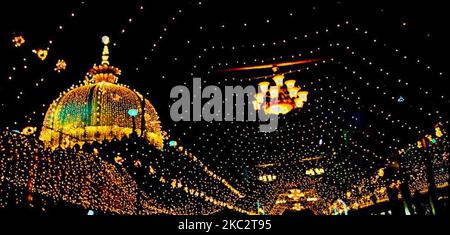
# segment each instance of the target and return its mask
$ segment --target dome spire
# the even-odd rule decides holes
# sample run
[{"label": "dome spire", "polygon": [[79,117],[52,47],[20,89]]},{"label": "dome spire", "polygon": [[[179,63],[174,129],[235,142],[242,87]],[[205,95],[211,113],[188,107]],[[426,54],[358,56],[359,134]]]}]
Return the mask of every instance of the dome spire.
[{"label": "dome spire", "polygon": [[118,77],[121,73],[121,70],[115,67],[110,65],[109,60],[109,50],[108,45],[110,42],[110,40],[108,36],[103,36],[102,38],[102,42],[104,45],[102,53],[102,61],[100,65],[94,65],[89,71],[86,76],[86,81],[88,82],[95,83],[106,82],[113,83],[117,83],[118,79]]},{"label": "dome spire", "polygon": [[102,53],[102,63],[100,64],[104,64],[109,65],[109,50],[108,45],[110,42],[110,40],[108,36],[103,36],[102,39],[102,41],[104,45]]}]

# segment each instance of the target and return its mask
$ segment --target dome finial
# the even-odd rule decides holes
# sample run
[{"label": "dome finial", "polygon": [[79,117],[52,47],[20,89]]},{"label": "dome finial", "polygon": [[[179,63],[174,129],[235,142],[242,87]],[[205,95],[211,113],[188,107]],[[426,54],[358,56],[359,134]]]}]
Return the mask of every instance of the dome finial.
[{"label": "dome finial", "polygon": [[109,56],[109,52],[108,45],[110,42],[110,40],[108,36],[104,36],[102,37],[102,41],[104,45],[104,46],[102,54],[102,64],[110,65],[109,64],[109,60],[108,62]]},{"label": "dome finial", "polygon": [[103,36],[102,38],[102,42],[104,46],[102,53],[102,61],[100,65],[99,66],[95,65],[91,68],[87,74],[86,79],[89,82],[99,83],[102,82],[117,83],[118,78],[117,76],[121,74],[121,73],[120,69],[110,65],[109,60],[109,50],[108,45],[110,42],[110,40],[108,36]]}]

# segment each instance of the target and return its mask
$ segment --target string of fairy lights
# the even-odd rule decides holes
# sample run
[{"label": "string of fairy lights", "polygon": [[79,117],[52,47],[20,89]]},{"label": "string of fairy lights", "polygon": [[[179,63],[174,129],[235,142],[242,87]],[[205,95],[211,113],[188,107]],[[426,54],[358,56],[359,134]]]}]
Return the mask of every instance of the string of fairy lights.
[{"label": "string of fairy lights", "polygon": [[[411,134],[415,135],[419,135],[426,132],[415,126],[410,126],[406,122],[399,119],[392,119],[392,116],[383,110],[377,110],[381,108],[375,104],[371,107],[370,112],[378,116],[379,116],[393,124],[398,124],[402,128],[409,130],[416,130]],[[222,67],[229,67],[237,64],[242,65],[251,64],[256,62],[263,63],[267,62],[267,60],[260,60],[254,59],[250,62],[243,61],[241,60],[230,63],[228,62],[219,62],[215,65],[211,65],[205,74],[210,74],[213,72],[210,70],[217,70],[217,66]],[[248,151],[243,150],[230,157],[230,159],[236,159],[240,155],[251,152],[255,153],[260,154],[258,151],[259,145],[255,145],[252,143],[247,143],[248,139],[246,139],[240,143],[242,144],[237,144],[234,149],[239,149],[244,148],[247,146],[256,146],[256,148],[252,150]],[[213,143],[218,143],[222,140],[220,138],[213,140],[208,139],[219,134],[215,133],[210,133],[220,124],[216,124],[210,129],[205,130],[200,137],[205,137],[204,141],[210,141]],[[241,127],[241,126],[233,130],[238,130],[237,133],[229,133],[230,129],[225,129],[227,130],[225,134],[229,139],[230,135],[232,139],[241,139],[242,132],[247,132],[246,127]],[[391,150],[394,150],[398,148],[400,144],[400,139],[393,138],[394,144],[387,147]],[[360,80],[366,81],[363,76],[357,76],[356,71],[352,70],[347,66],[343,66],[345,70],[351,70],[354,77],[355,75]],[[197,57],[201,59],[205,57],[207,53],[211,51],[206,48],[200,51],[201,55]],[[205,144],[203,153],[209,153],[217,151],[211,150],[205,150],[215,145],[209,144]],[[246,46],[240,45],[242,46],[236,45],[238,46],[230,46],[229,50],[234,52],[238,48],[242,48]],[[278,44],[274,42],[272,43],[264,43],[258,44],[262,47],[267,47],[267,45],[272,45],[274,46]],[[388,76],[391,74],[382,68],[378,68],[379,72],[384,74],[384,75]],[[344,47],[346,51],[350,51],[351,56],[357,54],[348,46]],[[220,49],[224,50],[227,49],[223,46],[210,46],[212,50],[216,49]],[[438,120],[443,120],[443,118],[440,114],[439,110],[435,110],[435,114],[439,115]],[[224,165],[231,163],[226,161],[221,161],[218,165]],[[365,85],[369,87],[373,87],[374,86],[371,82],[366,82]],[[423,91],[419,93],[425,96],[429,94],[429,91]],[[447,100],[443,94],[440,97],[444,104],[446,100]],[[384,137],[386,135],[380,131],[377,131],[377,134]],[[276,138],[271,141],[278,143],[283,142]],[[208,156],[208,158],[214,159],[219,157],[218,155],[214,156]],[[286,44],[287,40],[282,40],[279,44]],[[375,85],[375,90],[380,90],[380,86]],[[424,67],[428,71],[430,70],[430,66],[428,65]],[[383,91],[382,95],[386,96],[388,93],[387,91]],[[341,24],[337,24],[336,27],[339,28],[343,28]],[[366,62],[367,58],[363,57],[362,56],[361,60]],[[350,21],[346,21],[344,25],[350,25]],[[377,43],[379,41],[373,38],[373,43]],[[358,27],[354,27],[355,31],[360,31]],[[257,48],[256,43],[251,46],[253,48]],[[401,58],[404,60],[408,59],[408,57],[404,56]],[[195,64],[192,68],[196,69],[199,67]],[[252,135],[252,138],[256,137],[255,133],[247,135]],[[425,115],[432,116],[431,111]],[[362,147],[362,145],[354,144],[352,145],[355,146]],[[289,58],[295,58],[295,55],[286,57]],[[368,64],[373,66],[373,62],[369,61]],[[443,76],[443,72],[439,72],[438,75]],[[392,100],[396,101],[396,97],[392,96]],[[368,31],[363,31],[363,34],[368,34]],[[272,58],[273,61],[284,57],[279,58]],[[314,132],[314,129],[310,129],[307,131]],[[416,62],[421,64],[421,60],[417,60]],[[419,111],[423,111],[423,108],[419,107]],[[305,33],[304,38],[306,38],[309,36]],[[339,42],[334,45],[341,46]],[[297,131],[292,131],[292,133],[298,133],[298,129]],[[365,134],[364,135],[369,139],[369,135]],[[300,37],[294,37],[295,41]],[[323,107],[321,106],[316,106],[318,109]],[[285,138],[288,139],[283,141],[287,142],[290,138]],[[301,148],[305,148],[305,146],[298,146]],[[308,119],[309,123],[316,124],[310,121]],[[324,32],[329,32],[328,28]],[[315,34],[320,34],[317,30]],[[334,46],[330,42],[330,47]],[[403,81],[399,79],[399,84]],[[234,77],[230,80],[236,80]],[[380,156],[376,158],[383,159]],[[409,84],[405,81],[406,86]],[[400,50],[396,49],[395,51],[397,52]],[[445,121],[447,125],[449,121]],[[266,140],[266,142],[270,142],[270,140]],[[381,139],[381,143],[385,142]],[[246,142],[245,146],[242,142]],[[195,147],[199,147],[194,144],[193,145]],[[269,156],[275,157],[273,154]],[[361,99],[359,96],[357,100]],[[419,90],[423,90],[421,87]],[[206,127],[209,127],[208,123]],[[281,135],[277,135],[278,138]],[[313,51],[310,52],[313,54]],[[220,80],[218,83],[220,84]]]},{"label": "string of fairy lights", "polygon": [[[336,43],[336,46],[342,46],[338,43]],[[445,99],[443,95],[441,95],[441,99]],[[347,20],[345,25],[348,25],[349,23]],[[347,45],[346,49],[348,50],[350,49]],[[361,80],[363,79],[360,75],[359,79]],[[425,95],[429,93],[430,92],[424,92]],[[423,112],[423,108],[419,108],[421,112],[422,110]],[[431,113],[428,113],[428,116],[431,116]],[[381,69],[380,67],[380,71],[383,71],[382,67]],[[386,91],[384,91],[383,94],[386,94]],[[228,65],[228,63],[223,63],[226,65]],[[365,60],[364,56],[362,59],[363,60]],[[358,28],[356,28],[356,31],[358,31]],[[365,31],[365,34],[367,34],[367,31]],[[331,47],[334,44],[330,44]],[[274,60],[277,58],[271,58]],[[246,64],[244,61],[242,64]],[[348,67],[345,67],[345,69],[348,69]],[[388,76],[390,74],[386,72]],[[368,86],[371,83],[367,83]],[[380,89],[378,85],[377,88],[378,89]],[[395,97],[392,97],[392,99],[395,99]],[[438,109],[436,112],[439,113]],[[368,62],[371,64],[372,64],[372,62]],[[353,51],[352,54],[355,54]],[[400,122],[398,119],[397,122]],[[291,56],[292,58],[295,56]],[[263,61],[260,62],[264,62],[264,59]],[[253,47],[255,47],[254,44]],[[442,73],[439,74],[442,75]],[[408,85],[408,83],[405,84]],[[416,127],[415,127],[416,129],[418,128]],[[338,26],[340,25],[339,23]],[[340,26],[339,28],[341,28]],[[281,56],[280,58],[282,58]],[[355,73],[354,71],[353,73]]]},{"label": "string of fairy lights", "polygon": [[[193,174],[177,174],[179,179],[168,178],[174,175],[173,168],[166,171],[154,165],[145,166],[144,162],[148,159],[147,152],[138,153],[139,157],[129,153],[134,160],[127,158],[120,161],[114,157],[115,166],[107,161],[108,156],[102,155],[105,146],[95,149],[91,154],[83,150],[69,151],[45,151],[44,146],[24,136],[9,132],[5,132],[0,145],[2,149],[2,160],[0,164],[2,171],[2,185],[7,186],[1,189],[2,199],[0,205],[7,206],[9,197],[15,199],[19,205],[21,198],[25,198],[30,205],[39,204],[32,198],[36,193],[56,202],[61,201],[89,209],[120,214],[151,214],[155,213],[176,214],[208,214],[217,211],[217,207],[224,207],[243,213],[251,214],[256,212],[246,211],[231,203],[220,199],[217,195],[213,196],[209,195],[211,189],[205,192],[197,189],[201,185],[194,186],[192,180],[186,177]],[[133,173],[142,168],[147,169],[144,176],[154,179],[152,185],[159,184],[158,190],[182,190],[185,194],[180,205],[165,196],[173,195],[169,192],[162,194],[151,192],[146,193],[147,188],[140,192],[139,185],[133,178]],[[185,162],[193,159],[174,158],[177,160],[171,163],[180,165],[178,161],[183,161],[183,165],[190,165],[191,169],[186,170],[197,170],[195,161]],[[150,160],[157,165],[159,160],[165,161],[167,159],[159,159],[155,154],[156,159]],[[195,207],[191,206],[198,204],[197,198],[202,199],[204,203]],[[6,158],[15,152],[21,152],[12,158]],[[108,193],[117,189],[121,189],[113,194]],[[212,176],[214,172],[208,171],[207,175]],[[98,161],[99,156],[105,160]],[[127,166],[128,160],[132,166]],[[148,206],[142,208],[143,203]],[[179,151],[174,149],[174,153]],[[212,182],[202,182],[208,184]],[[209,202],[212,206],[208,206]]]},{"label": "string of fairy lights", "polygon": [[[254,152],[258,153],[257,149],[252,150],[248,151],[249,152]],[[300,146],[299,145],[300,149],[308,148],[305,146]],[[311,122],[313,125],[317,123],[313,123],[315,122],[311,120]],[[245,127],[240,127],[237,129],[241,128],[242,128],[246,131],[248,130],[245,130]],[[235,139],[235,136],[233,132],[233,136]],[[209,146],[205,148],[210,148],[210,146]],[[314,132],[316,131],[309,129]],[[289,143],[285,143],[288,145],[289,145]],[[277,142],[279,141],[281,140],[277,140]],[[289,139],[292,140],[292,139],[293,138]],[[298,133],[301,134],[303,133]],[[313,141],[316,142],[318,141]],[[249,145],[252,146],[254,145]],[[238,146],[241,147],[243,146]],[[309,121],[308,123],[310,123]],[[241,130],[243,129],[239,129]],[[229,134],[228,132],[227,134]],[[271,156],[273,156],[272,154]],[[224,162],[223,164],[225,164]]]},{"label": "string of fairy lights", "polygon": [[[63,20],[64,23],[58,24],[54,35],[47,40],[48,45],[39,50],[45,53],[41,56],[35,53],[37,57],[44,62],[48,62],[47,56],[51,54],[50,51],[52,48],[58,35],[66,30],[66,24],[80,16],[82,10],[88,7],[87,1],[80,1],[74,8],[68,11],[69,20]],[[167,25],[162,27],[161,31],[153,43],[150,44],[150,49],[145,53],[146,55],[142,56],[143,64],[136,66],[135,70],[140,72],[142,67],[151,62],[150,57],[158,49],[158,45],[163,41],[168,31],[172,24],[176,23],[178,19],[182,16],[185,11],[182,6],[181,8],[177,9],[175,13],[168,17]],[[145,1],[137,1],[136,11],[134,16],[130,16],[126,18],[126,22],[121,26],[119,32],[116,33],[117,39],[112,44],[113,47],[118,47],[121,40],[126,36],[129,31],[130,26],[136,23],[139,18],[145,16],[147,7]],[[24,44],[28,47],[31,46],[31,42],[32,38],[19,34],[14,35],[12,45],[19,48]],[[10,70],[12,71],[8,76],[8,80],[13,80],[14,78],[13,72],[17,73],[21,69],[32,69],[26,62],[30,60],[30,54],[27,54],[27,56],[23,57],[23,66],[12,66]],[[66,69],[70,65],[63,59],[59,59],[55,62],[55,66],[54,70],[58,73]],[[32,111],[30,114],[25,116],[26,121],[30,124],[37,121],[36,115],[38,111]],[[39,88],[42,84],[46,82],[48,76],[44,75],[34,82],[35,88]],[[24,91],[18,91],[17,100],[21,100],[24,93]],[[194,4],[194,6],[201,6],[201,4]],[[148,91],[145,95],[149,95]],[[16,121],[14,125],[18,124]]]},{"label": "string of fairy lights", "polygon": [[[31,206],[41,205],[43,211],[50,202],[63,202],[106,213],[131,214],[213,214],[225,208],[246,214],[281,214],[286,210],[310,209],[317,214],[341,214],[340,202],[344,202],[354,211],[374,204],[387,200],[387,188],[396,187],[405,182],[384,177],[384,170],[394,162],[392,155],[401,155],[406,159],[403,168],[411,176],[408,185],[413,193],[427,191],[428,185],[421,149],[394,131],[387,131],[388,127],[415,138],[422,138],[437,123],[442,123],[443,135],[433,134],[433,144],[430,151],[433,158],[434,174],[438,187],[448,186],[448,138],[445,134],[448,113],[442,109],[449,101],[445,94],[435,94],[427,87],[411,85],[406,75],[383,65],[365,50],[349,42],[332,38],[337,32],[355,36],[367,42],[368,46],[390,51],[398,60],[413,64],[438,82],[447,75],[420,59],[401,53],[401,49],[391,46],[351,20],[340,23],[307,33],[274,40],[230,45],[214,43],[200,49],[193,58],[191,75],[204,75],[209,78],[220,70],[238,66],[270,63],[298,59],[328,57],[321,61],[288,70],[285,76],[304,78],[298,81],[301,87],[311,92],[311,97],[302,109],[279,117],[279,130],[274,133],[260,133],[256,124],[247,122],[187,123],[167,123],[164,146],[158,149],[129,140],[106,140],[89,150],[58,149],[54,151],[46,150],[33,133],[5,131],[0,139],[0,207],[25,201]],[[330,41],[294,54],[286,54],[263,59],[240,57],[241,50],[254,50],[288,48],[306,40],[310,41],[322,37],[331,37]],[[413,90],[423,102],[406,106],[406,110],[430,121],[428,126],[395,114],[395,106],[411,100],[395,92],[404,88]],[[170,26],[179,20],[186,10],[179,8],[162,30],[148,51],[144,50],[143,63],[134,68],[140,73],[146,65],[151,65],[152,57],[166,37]],[[203,81],[205,85],[213,82],[218,85],[251,84],[261,80],[269,80],[271,76],[250,77],[242,74],[224,74],[222,80]],[[118,28],[118,40],[128,35],[129,29],[147,9],[143,1],[138,1],[135,16],[126,17],[126,22]],[[216,53],[228,53],[240,59],[216,62],[210,59]],[[33,52],[40,59],[45,61],[55,39],[50,39],[48,47]],[[59,59],[54,70],[58,73],[70,65]],[[344,72],[346,79],[342,80],[331,74],[330,69]],[[32,38],[13,38],[18,48]],[[375,92],[374,100],[369,101],[363,98],[366,91]],[[361,121],[361,112],[366,112],[372,119]],[[79,85],[70,87],[62,95],[84,85],[81,80]],[[33,112],[27,118],[30,126],[37,114]],[[361,67],[372,69],[372,75],[363,74]],[[210,30],[204,23],[197,27],[203,32]],[[218,24],[218,30],[228,29],[229,24]],[[73,18],[79,15],[78,9],[68,15]],[[271,24],[272,19],[264,17],[263,24]],[[30,69],[26,64],[29,58],[23,57],[24,69]],[[202,1],[196,1],[195,7],[205,7]],[[36,88],[45,82],[43,78],[36,82]],[[57,27],[58,33],[66,29],[62,24]],[[127,46],[116,41],[112,47]],[[243,22],[239,27],[248,28],[248,22]],[[20,68],[14,65],[11,70],[15,71]],[[17,100],[24,94],[20,90]],[[394,107],[382,105],[387,102]],[[36,196],[43,198],[38,203]],[[82,0],[80,7],[86,4]]]},{"label": "string of fairy lights", "polygon": [[[35,42],[32,42],[32,38],[27,37],[18,32],[15,33],[12,40],[12,45],[19,48],[26,46],[26,50],[31,47],[30,52],[23,57],[21,61],[23,65],[11,65],[10,71],[8,76],[8,80],[12,80],[16,77],[13,75],[21,70],[27,70],[32,69],[27,62],[32,58],[29,56],[36,56],[39,60],[45,61],[53,46],[59,34],[61,34],[66,29],[65,25],[74,20],[80,15],[83,9],[87,7],[87,3],[83,0],[78,2],[74,8],[67,11],[68,19],[70,20],[64,20],[60,21],[66,23],[61,23],[56,26],[55,33],[50,37],[48,39],[46,43],[47,45],[39,48],[35,48]],[[47,79],[43,75],[39,80],[35,82],[35,87],[39,87]],[[17,99],[20,99],[24,91],[19,91],[18,94]],[[57,69],[59,63],[61,59],[54,62]]]}]

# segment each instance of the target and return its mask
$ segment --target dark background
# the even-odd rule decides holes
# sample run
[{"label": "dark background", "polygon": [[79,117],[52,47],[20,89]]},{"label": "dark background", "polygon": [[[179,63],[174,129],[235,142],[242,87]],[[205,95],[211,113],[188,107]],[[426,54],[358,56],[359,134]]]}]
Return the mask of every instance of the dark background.
[{"label": "dark background", "polygon": [[[241,180],[236,174],[242,173],[243,166],[261,163],[265,160],[290,161],[286,153],[300,148],[294,144],[286,149],[279,142],[297,140],[290,132],[289,125],[301,123],[316,117],[342,121],[346,125],[357,126],[361,132],[351,133],[366,148],[385,158],[376,163],[381,165],[399,148],[406,146],[432,131],[437,121],[448,123],[448,58],[449,46],[447,9],[444,1],[412,2],[408,1],[215,1],[140,1],[10,1],[0,6],[0,127],[19,130],[28,125],[39,127],[49,104],[63,91],[82,80],[85,74],[94,63],[99,63],[102,46],[100,39],[105,33],[112,39],[110,63],[124,70],[118,81],[138,90],[150,100],[160,115],[163,128],[194,152],[200,153],[203,159],[217,169],[234,183]],[[264,71],[231,74],[221,72],[222,69],[242,66],[241,61],[257,59],[258,64],[276,57],[312,50],[318,47],[323,49],[313,57],[325,58],[334,57],[346,66],[357,68],[365,78],[389,91],[390,95],[382,95],[372,87],[364,87],[366,80],[359,82],[349,78],[349,73],[333,63],[301,74],[302,83],[314,82],[316,78],[331,77],[330,81],[306,88],[318,90],[330,86],[337,88],[345,87],[347,92],[353,91],[362,98],[360,102],[326,103],[319,109],[310,105],[301,116],[287,116],[280,124],[281,135],[256,138],[242,130],[243,136],[230,135],[234,124],[175,123],[170,120],[169,108],[173,101],[169,96],[172,87],[181,84],[189,85],[193,76],[200,76],[209,83],[226,85],[232,76],[241,79],[266,74]],[[376,63],[402,79],[401,84],[395,79],[386,79],[384,75],[337,49],[325,49],[330,42],[339,42],[351,45],[363,54],[376,59]],[[236,46],[278,41],[305,33],[312,36],[306,39],[280,46],[269,46],[261,49],[241,48],[212,51],[211,46],[229,48]],[[339,156],[330,163],[342,162],[354,147],[340,141],[329,141],[328,149],[320,150],[330,154],[332,148],[340,148]],[[313,32],[341,24],[349,20],[351,28],[315,37]],[[409,130],[390,123],[379,116],[380,111],[390,114],[397,120],[419,128]],[[37,60],[31,49],[51,47],[46,61]],[[340,96],[325,92],[312,92],[311,101],[323,99],[335,100]],[[59,58],[68,62],[68,69],[59,74],[52,69]],[[21,48],[14,48],[10,40],[16,35],[23,35],[27,42]],[[375,163],[355,159],[361,168],[356,167],[355,171],[365,171]],[[359,27],[370,32],[368,37],[363,37],[352,31],[351,27]],[[264,155],[244,147],[248,145],[255,149],[271,149],[272,154]],[[374,133],[381,130],[387,135],[362,138],[360,133]],[[339,116],[326,110],[346,110],[347,115]],[[324,129],[326,139],[333,135],[333,129]],[[397,47],[408,59],[401,58],[394,51]],[[374,104],[381,108],[372,113],[369,106]],[[401,96],[405,98],[405,103],[392,102],[396,99]],[[212,137],[200,139],[205,133]],[[423,112],[417,112],[417,107],[423,107]],[[345,162],[341,170],[348,170]],[[373,37],[380,41],[373,44]],[[311,136],[315,142],[318,136]],[[429,90],[428,96],[422,93]],[[404,86],[406,80],[410,85]]]},{"label": "dark background", "polygon": [[[43,118],[39,115],[31,115],[33,111],[40,113],[47,110],[40,105],[48,105],[63,90],[83,79],[85,73],[93,64],[99,62],[101,49],[100,37],[106,33],[119,46],[111,48],[111,62],[123,70],[121,82],[138,89],[143,93],[149,92],[149,97],[165,121],[168,117],[169,91],[172,85],[190,81],[194,59],[204,47],[219,43],[227,45],[248,42],[268,41],[299,33],[312,31],[349,19],[370,29],[371,33],[377,37],[399,47],[408,54],[420,57],[438,71],[447,71],[448,57],[447,12],[444,1],[425,1],[227,1],[203,1],[200,7],[197,1],[87,1],[83,4],[78,1],[9,1],[0,7],[0,43],[0,77],[2,126],[22,127],[25,116],[33,116],[33,124],[37,125]],[[382,54],[376,55],[387,65],[409,75],[408,79],[422,86],[428,86],[445,93],[442,85],[448,76],[435,80],[415,71],[416,65],[395,60],[392,54]],[[46,62],[38,61],[30,51],[35,48],[46,48],[49,39],[54,41]],[[53,66],[60,57],[68,62],[68,70],[60,74],[54,73]],[[22,48],[13,48],[10,41],[13,35],[23,35],[27,41]],[[169,29],[162,40],[157,39],[165,26]],[[367,43],[350,38],[356,46],[360,43],[367,48]],[[261,53],[260,59],[278,55]],[[34,84],[44,77],[44,82],[37,88]],[[232,61],[236,58],[219,58],[223,61]],[[140,5],[144,6],[144,14],[137,9]],[[272,23],[265,25],[265,19],[271,19]],[[153,43],[159,44],[151,53]],[[243,22],[249,23],[247,29],[242,26]],[[178,9],[183,9],[183,14],[177,15]],[[126,34],[121,34],[121,28],[126,28]],[[77,14],[73,18],[69,16],[72,11]],[[437,102],[430,102],[430,105],[442,105]],[[58,30],[59,25],[65,26],[62,31]],[[202,71],[198,69],[195,74],[201,75]],[[171,21],[171,16],[176,16],[177,20]],[[407,27],[402,27],[402,22],[407,22]],[[22,91],[21,99],[15,98]],[[296,12],[292,18],[288,12]],[[314,43],[320,46],[320,38]],[[190,46],[185,45],[187,40],[191,41]],[[21,69],[25,63],[29,69]],[[135,21],[128,23],[130,16]],[[203,26],[205,30],[198,30],[199,26]],[[11,71],[15,65],[18,71]],[[7,76],[12,76],[13,80],[9,81]],[[221,29],[222,24],[226,25],[225,29]],[[17,121],[17,126],[11,123]]]}]

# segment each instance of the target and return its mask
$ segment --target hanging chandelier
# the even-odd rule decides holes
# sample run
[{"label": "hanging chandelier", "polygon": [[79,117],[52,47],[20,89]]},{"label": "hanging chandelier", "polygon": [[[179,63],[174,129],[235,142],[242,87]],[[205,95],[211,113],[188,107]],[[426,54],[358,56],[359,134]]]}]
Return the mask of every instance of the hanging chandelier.
[{"label": "hanging chandelier", "polygon": [[279,68],[282,67],[292,66],[318,62],[321,59],[309,59],[305,60],[301,60],[288,62],[251,66],[227,69],[222,71],[228,72],[265,69],[272,69],[274,74],[272,78],[274,84],[268,81],[263,81],[258,84],[258,93],[254,96],[253,106],[256,111],[263,110],[268,115],[284,115],[295,109],[303,108],[305,102],[307,102],[309,92],[302,90],[300,86],[296,86],[296,81],[292,79],[285,81],[285,73],[279,73]]},{"label": "hanging chandelier", "polygon": [[[255,110],[262,110],[268,115],[275,115],[286,114],[295,109],[303,108],[304,104],[307,100],[309,92],[301,90],[301,86],[296,86],[296,81],[291,79],[284,82],[285,78],[284,74],[276,74],[272,79],[276,85],[271,85],[270,81],[264,81],[259,83],[258,88],[258,92],[255,96],[255,100],[253,102],[253,106]],[[278,71],[275,67],[273,71]]]}]

